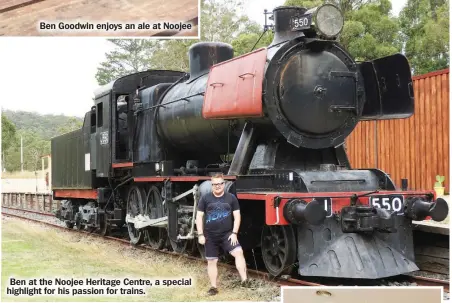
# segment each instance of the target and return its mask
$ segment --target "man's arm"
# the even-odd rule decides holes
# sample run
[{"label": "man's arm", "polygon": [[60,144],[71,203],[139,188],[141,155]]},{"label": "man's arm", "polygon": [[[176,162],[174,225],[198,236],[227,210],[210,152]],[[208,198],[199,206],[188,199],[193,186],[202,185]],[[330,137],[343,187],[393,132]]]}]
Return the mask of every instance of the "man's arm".
[{"label": "man's arm", "polygon": [[196,224],[198,235],[204,234],[203,233],[203,222],[204,212],[198,210],[197,212],[196,219]]},{"label": "man's arm", "polygon": [[203,220],[205,209],[205,199],[202,197],[201,197],[198,203],[196,217],[196,224],[198,235],[201,234],[203,234]]},{"label": "man's arm", "polygon": [[233,229],[233,233],[235,233],[237,234],[239,230],[241,221],[241,217],[240,210],[236,210],[234,211],[233,212],[234,222]]}]

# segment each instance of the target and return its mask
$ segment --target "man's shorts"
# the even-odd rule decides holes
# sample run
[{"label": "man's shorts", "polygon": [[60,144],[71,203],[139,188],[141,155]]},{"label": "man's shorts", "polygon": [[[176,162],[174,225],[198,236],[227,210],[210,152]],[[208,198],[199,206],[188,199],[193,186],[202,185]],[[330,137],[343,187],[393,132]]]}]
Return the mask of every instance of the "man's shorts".
[{"label": "man's shorts", "polygon": [[230,253],[237,249],[241,247],[237,240],[237,245],[232,245],[230,240],[228,240],[229,236],[233,233],[227,233],[223,236],[218,236],[206,235],[205,250],[206,255],[206,259],[209,260],[218,259],[219,255],[219,248],[221,247],[224,252],[226,253]]}]

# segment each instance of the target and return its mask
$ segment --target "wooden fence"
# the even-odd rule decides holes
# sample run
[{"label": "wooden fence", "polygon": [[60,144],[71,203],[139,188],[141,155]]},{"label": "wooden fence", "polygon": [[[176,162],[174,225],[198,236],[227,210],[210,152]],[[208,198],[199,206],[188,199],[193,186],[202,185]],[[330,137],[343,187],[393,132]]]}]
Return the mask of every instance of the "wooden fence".
[{"label": "wooden fence", "polygon": [[389,174],[398,187],[401,187],[401,179],[408,179],[408,189],[425,190],[432,190],[434,186],[436,175],[445,176],[445,192],[449,193],[449,75],[449,69],[445,69],[418,76],[413,77],[415,98],[415,112],[413,116],[407,119],[368,121],[360,122],[358,126],[346,140],[347,152],[350,161],[353,168],[370,168],[374,167],[382,170]]},{"label": "wooden fence", "polygon": [[7,207],[11,207],[17,209],[22,209],[35,211],[42,212],[47,212],[54,213],[60,206],[60,200],[54,201],[51,193],[29,193],[7,192],[2,192],[2,206]]}]

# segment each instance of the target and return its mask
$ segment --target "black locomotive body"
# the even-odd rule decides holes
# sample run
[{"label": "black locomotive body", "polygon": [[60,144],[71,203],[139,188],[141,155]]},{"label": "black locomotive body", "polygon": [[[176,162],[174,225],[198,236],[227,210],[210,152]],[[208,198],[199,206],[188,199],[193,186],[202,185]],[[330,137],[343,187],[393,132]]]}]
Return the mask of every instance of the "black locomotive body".
[{"label": "black locomotive body", "polygon": [[[405,57],[399,54],[361,63],[356,62],[336,40],[342,20],[332,4],[309,10],[298,7],[279,7],[274,10],[275,38],[270,46],[234,58],[232,46],[222,43],[196,43],[190,49],[190,73],[153,70],[125,76],[96,91],[95,106],[86,114],[83,128],[77,132],[78,147],[70,149],[66,136],[52,140],[52,174],[59,177],[53,183],[54,198],[64,200],[56,215],[70,227],[97,228],[103,235],[126,224],[133,245],[144,241],[156,248],[170,247],[179,253],[196,248],[203,254],[203,249],[197,242],[194,211],[200,196],[210,190],[210,174],[222,172],[227,180],[227,190],[238,196],[242,217],[239,239],[245,251],[260,249],[266,269],[275,276],[295,270],[301,275],[354,278],[378,278],[401,274],[417,270],[414,258],[411,221],[431,218],[440,222],[448,215],[447,203],[429,191],[401,191],[386,173],[377,169],[351,169],[344,146],[345,139],[361,120],[406,118],[414,113],[414,105],[410,67]],[[326,26],[321,24],[327,14],[338,22]]]}]

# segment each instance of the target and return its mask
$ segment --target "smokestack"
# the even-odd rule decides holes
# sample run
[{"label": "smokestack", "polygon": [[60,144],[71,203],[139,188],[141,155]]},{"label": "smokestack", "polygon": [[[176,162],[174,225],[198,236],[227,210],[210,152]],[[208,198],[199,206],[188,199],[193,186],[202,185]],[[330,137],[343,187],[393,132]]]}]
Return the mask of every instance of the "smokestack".
[{"label": "smokestack", "polygon": [[274,45],[285,41],[304,36],[303,32],[299,31],[291,31],[291,17],[301,16],[308,10],[302,7],[288,6],[281,6],[274,9],[273,11],[274,29],[275,33],[273,41],[270,45]]},{"label": "smokestack", "polygon": [[196,78],[205,73],[209,72],[211,66],[216,64],[233,58],[233,47],[229,44],[217,42],[200,42],[192,45],[189,50],[190,79],[188,80],[190,81]]}]

